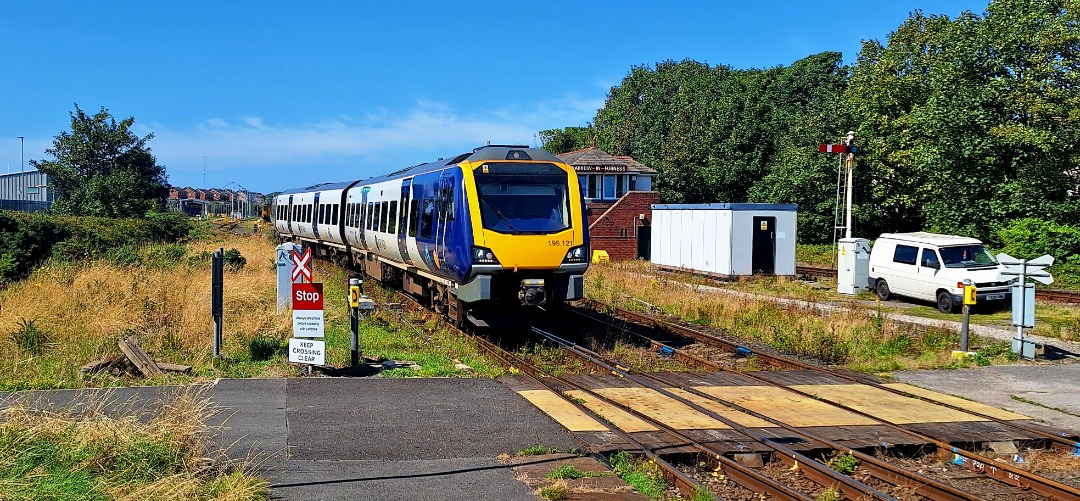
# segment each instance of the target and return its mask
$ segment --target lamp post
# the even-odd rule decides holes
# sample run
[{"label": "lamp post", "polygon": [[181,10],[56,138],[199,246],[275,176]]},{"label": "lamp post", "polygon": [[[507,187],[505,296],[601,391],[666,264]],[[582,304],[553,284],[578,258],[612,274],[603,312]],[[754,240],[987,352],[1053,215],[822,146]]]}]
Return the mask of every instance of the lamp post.
[{"label": "lamp post", "polygon": [[24,184],[25,186],[24,171],[24,148],[25,136],[17,136],[20,141],[20,198],[25,200],[25,191]]}]

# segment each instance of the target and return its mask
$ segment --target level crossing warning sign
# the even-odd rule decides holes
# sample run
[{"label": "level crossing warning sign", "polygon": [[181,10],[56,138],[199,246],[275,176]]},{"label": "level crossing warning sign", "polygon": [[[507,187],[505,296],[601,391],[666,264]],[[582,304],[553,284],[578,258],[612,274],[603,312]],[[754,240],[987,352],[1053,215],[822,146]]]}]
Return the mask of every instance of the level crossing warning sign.
[{"label": "level crossing warning sign", "polygon": [[294,250],[290,253],[293,263],[293,268],[291,276],[292,280],[302,279],[307,282],[312,282],[312,274],[311,263],[312,253],[310,248],[305,248],[302,254]]},{"label": "level crossing warning sign", "polygon": [[293,337],[324,337],[323,283],[292,283]]}]

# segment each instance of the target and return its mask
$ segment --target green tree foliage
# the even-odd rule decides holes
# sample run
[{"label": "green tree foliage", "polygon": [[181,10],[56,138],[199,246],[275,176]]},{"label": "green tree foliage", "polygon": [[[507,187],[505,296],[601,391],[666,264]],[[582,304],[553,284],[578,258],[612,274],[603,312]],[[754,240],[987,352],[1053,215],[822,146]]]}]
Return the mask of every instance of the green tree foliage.
[{"label": "green tree foliage", "polygon": [[798,203],[812,210],[800,225],[800,234],[810,241],[829,241],[832,233],[832,208],[835,198],[835,160],[817,153],[817,143],[841,130],[842,112],[838,102],[847,83],[847,69],[841,65],[841,54],[830,52],[810,56],[790,66],[761,70],[735,70],[726,66],[713,66],[689,60],[678,62],[666,61],[651,67],[635,67],[618,87],[613,87],[604,108],[598,111],[594,124],[600,147],[614,154],[629,155],[658,170],[657,189],[665,201],[673,203],[746,202]]},{"label": "green tree foliage", "polygon": [[51,208],[56,212],[74,215],[85,215],[109,217],[138,217],[152,211],[163,210],[167,193],[165,169],[157,163],[146,143],[153,138],[153,133],[141,138],[129,130],[135,121],[131,117],[117,122],[104,107],[91,117],[76,105],[71,117],[71,132],[61,132],[54,140],[53,147],[45,151],[55,160],[31,161],[31,165],[49,176],[59,195]]},{"label": "green tree foliage", "polygon": [[876,41],[864,42],[845,100],[854,116],[859,140],[864,149],[860,217],[875,234],[880,231],[924,229],[977,236],[995,242],[998,228],[1018,218],[1044,214],[1052,219],[1075,220],[1080,204],[1067,192],[1080,184],[1077,160],[1080,89],[1080,34],[1076,1],[994,0],[983,15],[964,13],[955,19],[916,12],[882,44]]},{"label": "green tree foliage", "polygon": [[[1000,245],[998,230],[1018,219],[1035,216],[1066,225],[1080,222],[1080,0],[992,0],[983,14],[966,12],[954,18],[915,12],[884,41],[865,41],[853,67],[843,67],[839,53],[828,52],[809,56],[787,67],[741,70],[687,60],[634,67],[619,85],[612,88],[590,126],[600,148],[617,155],[629,155],[659,171],[655,186],[667,203],[730,202],[799,203],[799,241],[816,243],[832,241],[840,157],[816,151],[819,143],[834,143],[851,128],[861,152],[855,159],[855,210],[857,235],[872,237],[884,231],[926,230],[975,236]],[[550,131],[554,149],[581,146],[580,137],[570,128]]]},{"label": "green tree foliage", "polygon": [[583,127],[568,127],[560,129],[551,129],[538,132],[543,145],[542,148],[550,153],[557,155],[568,152],[588,148],[593,145],[595,133],[590,125]]}]

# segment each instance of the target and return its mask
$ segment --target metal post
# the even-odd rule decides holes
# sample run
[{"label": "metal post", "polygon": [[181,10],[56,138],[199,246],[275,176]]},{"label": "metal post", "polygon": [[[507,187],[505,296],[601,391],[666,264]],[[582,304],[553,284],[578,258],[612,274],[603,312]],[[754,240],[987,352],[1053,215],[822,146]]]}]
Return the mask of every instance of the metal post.
[{"label": "metal post", "polygon": [[1021,296],[1019,300],[1020,309],[1019,316],[1020,321],[1017,330],[1014,345],[1014,352],[1023,357],[1024,349],[1024,332],[1023,319],[1025,318],[1026,302],[1026,274],[1027,260],[1021,258],[1020,263],[1020,272],[1018,281],[1019,287],[1018,289]]},{"label": "metal post", "polygon": [[212,315],[214,323],[213,353],[214,359],[220,358],[222,339],[223,295],[223,248],[219,248],[212,256]]},{"label": "metal post", "polygon": [[[852,218],[852,214],[853,196],[852,192],[853,186],[853,153],[846,153],[846,166],[847,170],[846,175],[846,184],[847,182],[845,197],[846,195],[845,206],[845,238],[852,238],[853,223]],[[851,146],[854,136],[854,131],[849,131],[844,142],[845,146]]]},{"label": "metal post", "polygon": [[359,318],[359,308],[360,288],[363,282],[358,278],[349,278],[349,285],[350,313],[351,354],[351,367],[355,368],[359,362],[358,324]]}]

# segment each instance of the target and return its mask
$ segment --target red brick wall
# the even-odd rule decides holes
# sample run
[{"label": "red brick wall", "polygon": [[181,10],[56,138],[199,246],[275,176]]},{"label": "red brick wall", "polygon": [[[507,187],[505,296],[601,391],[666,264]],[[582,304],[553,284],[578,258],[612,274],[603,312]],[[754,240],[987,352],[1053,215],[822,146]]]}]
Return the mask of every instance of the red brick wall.
[{"label": "red brick wall", "polygon": [[[590,214],[590,245],[592,250],[606,250],[611,260],[632,260],[637,258],[638,241],[637,236],[637,226],[651,226],[651,205],[659,202],[658,192],[634,192],[628,193],[613,204],[607,204],[606,210],[595,216]],[[595,209],[598,213],[602,208],[600,204],[589,204],[590,213]],[[638,218],[640,214],[644,214],[644,220]]]}]

